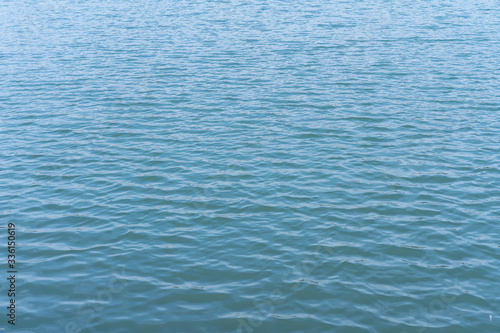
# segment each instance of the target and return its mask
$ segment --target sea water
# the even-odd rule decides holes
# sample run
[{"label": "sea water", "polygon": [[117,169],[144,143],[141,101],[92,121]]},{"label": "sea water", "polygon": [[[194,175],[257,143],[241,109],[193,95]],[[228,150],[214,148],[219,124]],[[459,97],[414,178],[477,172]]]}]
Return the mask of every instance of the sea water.
[{"label": "sea water", "polygon": [[[0,229],[2,241],[2,328],[18,332],[247,332],[378,332],[413,333],[499,332],[500,318],[500,80],[500,6],[497,1],[395,0],[337,1],[81,0],[4,0],[0,5]],[[9,322],[7,244],[9,222],[16,229],[15,327]]]}]

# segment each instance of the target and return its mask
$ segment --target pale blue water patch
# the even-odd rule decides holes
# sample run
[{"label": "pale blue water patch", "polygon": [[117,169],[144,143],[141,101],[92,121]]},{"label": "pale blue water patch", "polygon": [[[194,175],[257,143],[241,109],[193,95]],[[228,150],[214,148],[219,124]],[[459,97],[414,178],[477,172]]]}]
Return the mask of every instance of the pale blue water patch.
[{"label": "pale blue water patch", "polygon": [[[18,229],[17,332],[492,332],[499,331],[500,218],[500,78],[500,7],[496,1],[253,1],[62,1],[11,1],[0,3],[0,216],[5,240],[7,222],[14,222]],[[6,284],[2,284],[3,305],[8,303]],[[0,328],[10,328],[4,315]]]}]

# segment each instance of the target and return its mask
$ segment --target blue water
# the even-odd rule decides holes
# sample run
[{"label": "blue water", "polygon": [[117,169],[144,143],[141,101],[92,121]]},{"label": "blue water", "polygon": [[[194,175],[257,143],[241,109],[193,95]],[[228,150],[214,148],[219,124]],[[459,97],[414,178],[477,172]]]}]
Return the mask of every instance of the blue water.
[{"label": "blue water", "polygon": [[[3,246],[0,328],[18,332],[352,332],[500,332],[500,55],[500,3],[496,1],[394,0],[339,1],[145,0],[34,1],[6,0],[0,4],[0,228]],[[7,223],[15,223],[17,230],[17,268],[16,327],[7,323]]]}]

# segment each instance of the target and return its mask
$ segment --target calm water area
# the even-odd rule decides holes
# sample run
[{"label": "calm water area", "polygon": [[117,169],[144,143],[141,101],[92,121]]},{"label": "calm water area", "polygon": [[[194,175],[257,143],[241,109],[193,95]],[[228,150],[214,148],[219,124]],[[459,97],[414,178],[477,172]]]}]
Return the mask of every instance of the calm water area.
[{"label": "calm water area", "polygon": [[[422,333],[500,332],[500,2],[487,0],[366,0],[362,1],[200,0],[1,0],[0,5],[0,172],[1,304],[0,330],[27,333],[165,333],[367,332]],[[16,326],[8,323],[7,225],[16,226]]]}]

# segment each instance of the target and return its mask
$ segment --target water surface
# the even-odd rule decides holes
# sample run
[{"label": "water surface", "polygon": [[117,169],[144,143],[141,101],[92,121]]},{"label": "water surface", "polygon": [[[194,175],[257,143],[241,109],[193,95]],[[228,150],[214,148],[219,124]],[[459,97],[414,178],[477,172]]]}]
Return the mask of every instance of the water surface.
[{"label": "water surface", "polygon": [[[17,332],[441,332],[499,332],[500,276],[500,120],[500,5],[495,1],[269,1],[154,1],[150,0],[30,1],[11,0],[0,3],[0,218],[3,227],[13,221],[18,228]],[[5,316],[0,327],[8,327]]]}]

